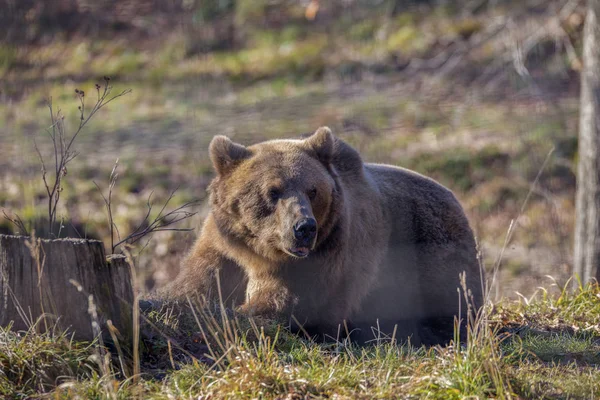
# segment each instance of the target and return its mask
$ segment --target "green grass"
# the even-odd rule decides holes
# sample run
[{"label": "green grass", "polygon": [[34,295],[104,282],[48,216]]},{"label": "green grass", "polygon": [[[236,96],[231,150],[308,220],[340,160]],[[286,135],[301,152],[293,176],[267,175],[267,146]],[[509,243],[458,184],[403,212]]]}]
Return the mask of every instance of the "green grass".
[{"label": "green grass", "polygon": [[74,377],[78,377],[82,379],[93,379],[98,373],[97,366],[93,360],[94,344],[90,344],[73,342],[67,333],[61,332],[36,333],[34,328],[27,332],[15,333],[10,331],[10,327],[0,329],[0,395],[9,398],[21,398],[51,391],[55,389],[57,385],[70,380]]},{"label": "green grass", "polygon": [[[275,322],[262,319],[252,320],[218,309],[195,308],[193,313],[181,305],[168,303],[145,312],[141,324],[141,376],[133,376],[127,349],[122,360],[96,344],[71,342],[66,333],[38,334],[34,329],[16,334],[3,327],[0,331],[0,395],[10,399],[48,395],[52,398],[128,398],[135,396],[152,399],[189,398],[262,398],[266,399],[335,398],[345,399],[398,398],[458,399],[465,398],[592,398],[600,392],[599,333],[590,328],[600,319],[600,288],[596,285],[589,285],[571,294],[565,291],[558,297],[542,296],[529,302],[500,302],[490,316],[473,324],[463,345],[457,346],[422,348],[399,346],[388,340],[362,347],[349,343],[318,344],[289,333]],[[572,328],[557,327],[551,322],[560,317]],[[537,315],[536,326],[526,319],[520,315]]]}]

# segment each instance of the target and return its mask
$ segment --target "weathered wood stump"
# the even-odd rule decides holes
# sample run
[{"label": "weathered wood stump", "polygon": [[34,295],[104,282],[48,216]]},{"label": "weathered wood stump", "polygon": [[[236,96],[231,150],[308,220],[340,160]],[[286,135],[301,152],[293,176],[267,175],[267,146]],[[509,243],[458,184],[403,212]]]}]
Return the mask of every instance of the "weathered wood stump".
[{"label": "weathered wood stump", "polygon": [[[127,341],[131,334],[133,294],[130,269],[124,258],[113,258],[107,262],[102,242],[94,240],[72,239],[47,240],[5,235],[0,235],[0,326],[8,326],[12,321],[14,330],[28,329],[35,322],[38,330],[53,329],[56,324],[61,329],[68,328],[79,340],[91,340],[101,333],[107,333],[106,323],[109,319]],[[42,315],[46,320],[39,320]]]}]

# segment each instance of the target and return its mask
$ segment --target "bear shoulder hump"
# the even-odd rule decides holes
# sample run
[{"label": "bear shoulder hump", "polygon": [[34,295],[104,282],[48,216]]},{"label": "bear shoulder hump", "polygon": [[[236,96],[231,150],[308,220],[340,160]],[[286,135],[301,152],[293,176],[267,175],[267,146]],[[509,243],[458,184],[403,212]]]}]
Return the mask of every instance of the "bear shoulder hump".
[{"label": "bear shoulder hump", "polygon": [[348,144],[339,138],[335,138],[334,150],[333,165],[339,173],[343,174],[360,173],[363,168],[363,162],[358,152]]}]

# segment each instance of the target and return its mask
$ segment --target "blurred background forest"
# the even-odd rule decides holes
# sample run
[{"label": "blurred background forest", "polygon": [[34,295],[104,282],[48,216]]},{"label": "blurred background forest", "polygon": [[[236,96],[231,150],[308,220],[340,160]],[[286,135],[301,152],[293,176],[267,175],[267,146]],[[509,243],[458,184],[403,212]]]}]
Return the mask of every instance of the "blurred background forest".
[{"label": "blurred background forest", "polygon": [[[516,219],[514,235],[503,256],[495,294],[501,296],[531,295],[539,285],[549,286],[548,274],[562,284],[571,274],[582,30],[585,12],[584,2],[559,0],[319,0],[0,0],[0,207],[10,216],[19,215],[29,230],[46,215],[47,201],[34,141],[42,154],[51,154],[52,144],[44,130],[51,125],[46,99],[65,115],[65,125],[74,132],[80,119],[78,89],[93,103],[96,95],[94,85],[109,76],[115,91],[133,90],[102,109],[78,136],[75,148],[78,152],[65,177],[59,212],[64,234],[108,240],[109,225],[100,188],[106,193],[115,161],[119,158],[118,177],[112,198],[115,222],[122,236],[135,229],[145,217],[150,193],[158,211],[173,190],[178,189],[168,207],[176,207],[194,199],[204,200],[212,172],[206,146],[215,134],[224,134],[244,144],[275,138],[298,137],[326,124],[361,152],[365,160],[401,165],[432,177],[454,190],[466,209],[488,269],[495,264],[512,220]],[[177,273],[179,261],[195,237],[193,232],[157,232],[134,251],[148,288],[164,283]],[[199,227],[207,207],[201,202],[196,216],[181,223],[180,227]],[[0,232],[18,232],[7,219],[0,221]],[[555,149],[542,170],[551,149]]]}]

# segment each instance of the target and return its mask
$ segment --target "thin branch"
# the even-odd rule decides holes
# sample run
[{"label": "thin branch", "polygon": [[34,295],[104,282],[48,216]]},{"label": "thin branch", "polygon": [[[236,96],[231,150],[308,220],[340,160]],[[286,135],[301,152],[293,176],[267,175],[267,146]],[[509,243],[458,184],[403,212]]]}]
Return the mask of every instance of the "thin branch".
[{"label": "thin branch", "polygon": [[147,221],[151,213],[152,208],[153,206],[151,203],[151,198],[154,192],[152,190],[148,197],[147,204],[147,212],[145,216],[143,218],[141,222],[135,230],[130,235],[130,236],[138,232]]},{"label": "thin branch", "polygon": [[47,173],[43,157],[34,139],[34,147],[38,155],[40,161],[42,165],[42,178],[44,182],[46,190],[49,196],[52,194],[50,194],[50,190],[46,177]]},{"label": "thin branch", "polygon": [[[42,166],[42,177],[48,197],[48,217],[49,231],[51,235],[56,219],[58,206],[63,188],[62,181],[67,173],[67,165],[80,154],[72,149],[75,140],[86,125],[99,110],[114,100],[131,92],[131,90],[127,89],[110,98],[112,88],[109,84],[110,78],[105,77],[104,89],[100,91],[101,86],[96,83],[97,100],[86,117],[85,92],[75,88],[79,103],[79,124],[74,134],[68,138],[65,130],[64,117],[59,107],[55,114],[51,96],[47,101],[47,106],[50,113],[51,126],[46,129],[53,143],[55,169],[53,179],[49,179],[48,172],[41,152],[34,140],[34,145]],[[114,185],[112,179],[117,177],[111,174],[111,185],[109,185],[109,203]],[[111,217],[111,235],[114,235],[114,222]]]},{"label": "thin branch", "polygon": [[117,234],[117,238],[120,242],[121,239],[121,235],[118,227],[115,223],[114,225],[115,231]]},{"label": "thin branch", "polygon": [[186,210],[200,202],[197,200],[187,202],[163,215],[164,211],[174,196],[177,190],[177,188],[171,192],[171,193],[152,222],[143,227],[147,222],[153,206],[151,202],[152,192],[148,199],[148,210],[142,221],[132,233],[114,245],[113,250],[124,243],[133,244],[145,236],[156,232],[167,231],[188,232],[194,230],[190,228],[178,228],[170,227],[197,214],[197,212],[191,212]]},{"label": "thin branch", "polygon": [[109,225],[111,245],[111,250],[114,252],[115,247],[114,242],[114,235],[116,227],[113,216],[112,209],[112,192],[118,178],[117,170],[119,159],[117,159],[113,168],[110,175],[109,182],[108,196],[105,196],[102,192],[102,190],[97,183],[93,181],[94,185],[98,188],[105,204],[105,207],[107,211],[109,221]]},{"label": "thin branch", "polygon": [[142,253],[148,246],[150,244],[151,238],[149,238],[146,242],[140,249],[137,254],[137,255],[138,260]]},{"label": "thin branch", "polygon": [[[108,215],[110,233],[111,247],[112,254],[115,254],[117,248],[124,243],[131,244],[135,243],[144,237],[152,233],[162,231],[190,231],[194,229],[177,228],[170,227],[182,221],[195,215],[197,213],[186,210],[199,202],[197,201],[190,201],[170,211],[163,215],[167,206],[173,198],[178,188],[173,190],[165,202],[152,222],[148,223],[149,218],[153,209],[152,198],[154,192],[151,192],[147,200],[147,210],[141,222],[133,232],[122,240],[117,226],[114,220],[112,209],[112,194],[118,178],[118,158],[111,172],[107,195],[105,195],[99,185],[94,180],[93,182],[100,192]],[[115,242],[115,230],[119,238],[116,244]]]},{"label": "thin branch", "polygon": [[[76,138],[82,129],[89,121],[95,114],[99,110],[111,102],[116,99],[132,92],[132,89],[127,89],[109,99],[105,101],[106,98],[110,93],[112,89],[112,86],[108,86],[108,81],[107,81],[104,92],[99,101],[95,104],[87,118],[83,119],[80,125],[78,129],[72,137],[66,147],[67,151],[69,150],[73,143]],[[79,97],[83,98],[84,94]],[[81,114],[83,118],[83,112],[82,114]]]},{"label": "thin branch", "polygon": [[[534,180],[530,185],[530,189],[527,194],[515,219],[511,220],[510,225],[506,233],[503,245],[497,257],[492,271],[491,282],[496,282],[498,272],[504,257],[504,253],[511,241],[515,230],[518,225],[521,218],[525,211],[531,197],[535,190],[542,175],[554,152],[555,148],[552,147],[546,156]],[[491,292],[487,294],[489,296]]]},{"label": "thin branch", "polygon": [[53,143],[55,159],[55,173],[58,174],[58,152],[56,140],[56,123],[53,112],[52,99],[52,97],[49,97],[47,104],[50,113],[52,132],[51,136]]},{"label": "thin branch", "polygon": [[15,215],[13,218],[9,217],[5,210],[3,210],[3,215],[5,219],[14,225],[18,229],[20,234],[25,236],[29,236],[29,233],[24,223],[18,214],[13,214]]}]

